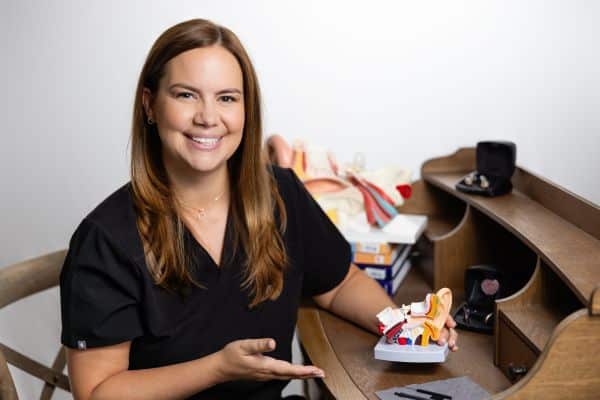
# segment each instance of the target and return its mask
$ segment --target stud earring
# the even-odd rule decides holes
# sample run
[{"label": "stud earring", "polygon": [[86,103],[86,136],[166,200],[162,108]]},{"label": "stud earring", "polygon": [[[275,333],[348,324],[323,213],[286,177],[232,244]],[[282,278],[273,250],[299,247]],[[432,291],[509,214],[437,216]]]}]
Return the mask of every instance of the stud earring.
[{"label": "stud earring", "polygon": [[147,119],[147,123],[150,125],[154,124],[154,120],[152,118],[148,117]]}]

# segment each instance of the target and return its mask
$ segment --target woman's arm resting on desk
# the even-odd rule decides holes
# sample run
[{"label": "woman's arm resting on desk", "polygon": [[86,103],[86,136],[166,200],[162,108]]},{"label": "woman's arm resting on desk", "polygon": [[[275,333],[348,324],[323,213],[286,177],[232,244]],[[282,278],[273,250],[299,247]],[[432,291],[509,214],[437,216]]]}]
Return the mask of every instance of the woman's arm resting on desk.
[{"label": "woman's arm resting on desk", "polygon": [[256,380],[289,379],[323,377],[323,371],[313,366],[295,365],[263,355],[262,353],[274,350],[276,344],[274,340],[266,338],[232,341],[220,351],[198,359],[163,367],[139,370],[128,370],[130,342],[84,350],[67,349],[68,368],[72,392],[75,400],[107,399],[179,399],[187,397],[222,382],[241,379]]},{"label": "woman's arm resting on desk", "polygon": [[[351,263],[347,276],[340,284],[328,292],[314,297],[315,302],[321,307],[330,311],[363,327],[374,333],[378,333],[377,326],[378,322],[376,316],[380,311],[389,306],[395,308],[397,307],[380,285]],[[450,349],[454,351],[458,349],[456,345],[457,333],[453,328],[457,325],[450,315],[446,323],[446,327],[441,333],[438,343],[448,342]]]}]

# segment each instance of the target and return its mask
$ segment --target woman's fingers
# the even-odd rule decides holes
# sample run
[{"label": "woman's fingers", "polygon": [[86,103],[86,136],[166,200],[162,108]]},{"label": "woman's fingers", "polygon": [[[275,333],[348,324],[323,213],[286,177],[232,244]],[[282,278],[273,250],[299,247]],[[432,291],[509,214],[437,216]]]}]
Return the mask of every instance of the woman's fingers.
[{"label": "woman's fingers", "polygon": [[449,330],[449,334],[448,343],[450,350],[455,351],[459,350],[458,349],[457,342],[458,334],[454,328],[450,328]]},{"label": "woman's fingers", "polygon": [[268,338],[262,338],[260,339],[248,339],[240,341],[240,348],[248,355],[267,352],[273,351],[276,347],[276,343],[274,339]]},{"label": "woman's fingers", "polygon": [[274,380],[287,380],[300,379],[304,380],[308,379],[323,378],[323,376],[311,374],[307,375],[278,375],[265,373],[261,373],[256,375],[254,379],[261,381]]},{"label": "woman's fingers", "polygon": [[456,325],[457,325],[452,316],[448,315],[448,317],[445,323],[445,327],[441,330],[439,339],[438,339],[437,343],[441,345],[448,343],[448,347],[453,351],[457,351],[458,349],[457,342],[458,334],[455,329]]},{"label": "woman's fingers", "polygon": [[445,326],[448,328],[455,328],[457,324],[451,315],[448,315],[447,320],[446,318]]},{"label": "woman's fingers", "polygon": [[457,343],[458,335],[457,331],[454,329],[457,325],[457,324],[454,320],[451,315],[448,315],[448,317],[445,324],[448,329],[448,334],[446,339],[448,343],[449,348],[453,351],[457,351],[458,349]]},{"label": "woman's fingers", "polygon": [[317,377],[324,377],[324,372],[320,369],[314,366],[292,364],[286,361],[276,359],[269,357],[265,357],[264,364],[265,369],[275,376],[287,379],[290,377],[294,378]]},{"label": "woman's fingers", "polygon": [[438,344],[441,345],[448,343],[448,347],[453,351],[457,351],[458,349],[457,342],[458,334],[454,328],[444,328],[440,333],[440,335],[437,341]]},{"label": "woman's fingers", "polygon": [[440,345],[442,345],[448,342],[449,334],[449,329],[447,328],[443,328],[440,332],[437,342]]},{"label": "woman's fingers", "polygon": [[260,339],[249,339],[233,342],[226,346],[223,352],[227,366],[228,376],[238,379],[256,379],[260,380],[277,379],[305,379],[319,377],[324,377],[324,372],[318,367],[292,364],[286,361],[267,356],[263,354],[272,351],[276,348],[276,343],[274,339],[270,338],[262,338]]}]

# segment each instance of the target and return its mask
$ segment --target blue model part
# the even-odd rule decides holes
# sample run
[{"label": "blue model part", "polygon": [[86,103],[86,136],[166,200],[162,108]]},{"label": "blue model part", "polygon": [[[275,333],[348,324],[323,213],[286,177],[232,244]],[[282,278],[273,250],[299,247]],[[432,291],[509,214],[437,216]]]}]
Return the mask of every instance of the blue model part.
[{"label": "blue model part", "polygon": [[377,212],[373,212],[373,215],[376,221],[377,225],[381,228],[383,228],[384,227],[386,223],[377,215]]},{"label": "blue model part", "polygon": [[390,204],[381,197],[375,190],[370,188],[371,187],[366,186],[366,188],[369,192],[375,199],[378,204],[392,217],[398,215],[398,211]]}]

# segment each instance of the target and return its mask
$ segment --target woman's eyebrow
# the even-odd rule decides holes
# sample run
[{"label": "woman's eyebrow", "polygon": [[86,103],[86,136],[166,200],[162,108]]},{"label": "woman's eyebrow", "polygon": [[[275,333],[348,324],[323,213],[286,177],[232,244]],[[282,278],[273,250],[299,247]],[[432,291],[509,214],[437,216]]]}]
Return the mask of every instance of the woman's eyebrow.
[{"label": "woman's eyebrow", "polygon": [[191,91],[200,92],[199,90],[194,87],[193,86],[181,83],[175,83],[170,86],[169,85],[169,90],[174,89],[172,88],[178,87],[186,89]]},{"label": "woman's eyebrow", "polygon": [[236,93],[241,95],[242,93],[239,89],[235,88],[227,88],[229,89],[224,89],[217,92],[218,95],[228,93]]},{"label": "woman's eyebrow", "polygon": [[[190,85],[182,83],[174,83],[176,84],[172,84],[169,88],[170,90],[176,87],[180,87],[185,89],[199,93],[202,91]],[[218,95],[228,93],[235,93],[242,94],[241,90],[240,90],[236,88],[226,88],[228,89],[223,89],[217,92]]]}]

